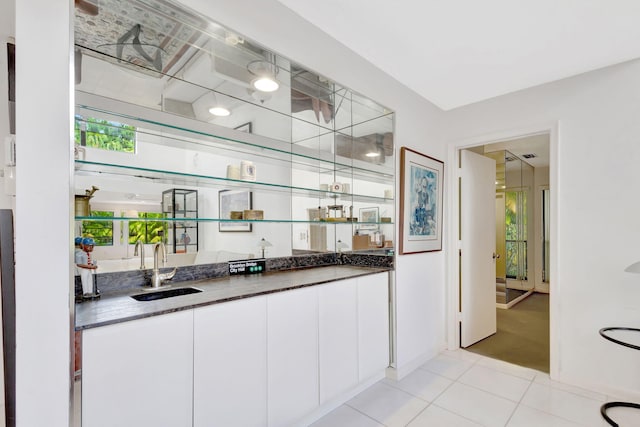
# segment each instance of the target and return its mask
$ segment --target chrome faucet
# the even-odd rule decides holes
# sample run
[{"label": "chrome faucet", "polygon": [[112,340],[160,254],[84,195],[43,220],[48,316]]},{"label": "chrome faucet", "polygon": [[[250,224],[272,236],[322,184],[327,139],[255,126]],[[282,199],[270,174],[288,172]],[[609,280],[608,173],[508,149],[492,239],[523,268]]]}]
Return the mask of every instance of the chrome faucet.
[{"label": "chrome faucet", "polygon": [[138,249],[140,246],[140,258],[141,256],[140,263],[140,269],[142,270],[146,269],[146,267],[144,263],[145,258],[144,251],[144,245],[143,243],[139,238],[136,242],[134,250],[134,256],[138,256],[139,252]]},{"label": "chrome faucet", "polygon": [[166,273],[160,273],[158,265],[158,252],[161,251],[162,253],[162,260],[163,266],[166,264],[167,256],[166,248],[163,242],[159,242],[154,245],[153,253],[154,265],[152,273],[151,284],[151,288],[161,288],[163,281],[172,279],[176,273],[177,267],[174,267],[173,271]]}]

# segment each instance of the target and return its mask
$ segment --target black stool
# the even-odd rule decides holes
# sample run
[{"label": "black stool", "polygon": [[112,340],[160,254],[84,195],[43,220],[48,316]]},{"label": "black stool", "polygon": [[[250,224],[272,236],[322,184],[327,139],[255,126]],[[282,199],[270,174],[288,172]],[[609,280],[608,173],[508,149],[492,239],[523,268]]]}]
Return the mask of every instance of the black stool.
[{"label": "black stool", "polygon": [[[640,329],[636,328],[620,327],[606,327],[599,330],[599,334],[606,339],[617,344],[633,349],[640,350],[640,346],[619,340],[607,335],[606,332],[611,331],[629,331],[640,332]],[[614,402],[608,402],[602,405],[600,409],[601,414],[608,424],[614,427],[619,427],[619,425],[608,416],[606,411],[610,408],[621,407],[640,409],[640,404],[628,402],[622,402],[616,401]]]}]

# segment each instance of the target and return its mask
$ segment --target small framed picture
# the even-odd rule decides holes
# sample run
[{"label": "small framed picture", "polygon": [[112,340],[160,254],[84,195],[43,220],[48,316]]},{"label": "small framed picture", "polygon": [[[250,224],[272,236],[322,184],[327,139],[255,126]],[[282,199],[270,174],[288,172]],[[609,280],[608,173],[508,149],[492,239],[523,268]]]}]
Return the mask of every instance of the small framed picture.
[{"label": "small framed picture", "polygon": [[364,230],[374,230],[379,228],[379,207],[371,207],[367,208],[359,208],[359,217],[358,221],[359,225],[359,229]]},{"label": "small framed picture", "polygon": [[247,122],[234,128],[236,130],[237,130],[248,133],[252,133],[252,124],[251,122]]},{"label": "small framed picture", "polygon": [[241,212],[252,209],[252,192],[244,190],[221,190],[219,193],[219,232],[252,232],[252,224],[249,222],[239,222],[236,218],[232,218],[231,212]]}]

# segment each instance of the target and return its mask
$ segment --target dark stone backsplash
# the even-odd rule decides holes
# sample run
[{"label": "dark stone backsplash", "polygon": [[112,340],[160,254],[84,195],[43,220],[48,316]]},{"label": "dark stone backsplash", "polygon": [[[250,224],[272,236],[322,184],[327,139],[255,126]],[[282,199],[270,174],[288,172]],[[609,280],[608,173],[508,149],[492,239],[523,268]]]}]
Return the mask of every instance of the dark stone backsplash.
[{"label": "dark stone backsplash", "polygon": [[[389,255],[388,251],[372,251],[368,253],[315,253],[288,257],[270,258],[266,260],[266,271],[281,271],[335,265],[349,265],[363,267],[394,268],[394,257]],[[149,285],[152,269],[137,270],[96,274],[97,286],[102,295],[116,294]],[[175,276],[169,283],[174,283],[224,277],[228,275],[228,262],[223,263],[194,265],[178,267]],[[75,276],[75,293],[76,297],[82,296],[82,288],[79,276]],[[172,268],[163,268],[160,272],[169,272]]]}]

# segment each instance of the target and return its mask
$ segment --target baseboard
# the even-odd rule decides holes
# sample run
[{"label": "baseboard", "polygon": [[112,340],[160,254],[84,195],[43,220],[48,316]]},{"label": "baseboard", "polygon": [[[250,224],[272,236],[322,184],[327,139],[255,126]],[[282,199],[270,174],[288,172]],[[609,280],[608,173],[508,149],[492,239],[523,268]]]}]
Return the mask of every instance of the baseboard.
[{"label": "baseboard", "polygon": [[508,309],[512,307],[533,293],[532,289],[513,300],[506,304],[498,303],[496,303],[496,307],[502,309]]},{"label": "baseboard", "polygon": [[633,390],[623,390],[600,384],[596,384],[575,379],[576,378],[568,378],[560,376],[562,377],[555,379],[556,381],[576,387],[584,389],[588,391],[593,391],[606,396],[610,400],[622,400],[636,403],[640,402],[640,392]]},{"label": "baseboard", "polygon": [[385,377],[385,371],[381,370],[371,377],[361,382],[355,387],[324,403],[307,415],[302,419],[297,421],[293,426],[307,427],[334,410],[368,388]]},{"label": "baseboard", "polygon": [[386,377],[395,381],[399,381],[439,354],[437,351],[436,353],[432,354],[424,354],[401,366],[395,368],[389,367],[386,372]]}]

